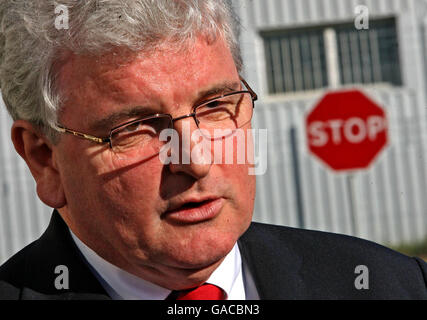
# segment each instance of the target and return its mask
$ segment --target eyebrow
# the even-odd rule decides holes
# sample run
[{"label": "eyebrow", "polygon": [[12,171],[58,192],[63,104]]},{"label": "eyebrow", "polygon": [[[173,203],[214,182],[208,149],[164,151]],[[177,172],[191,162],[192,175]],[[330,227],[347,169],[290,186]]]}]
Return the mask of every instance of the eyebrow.
[{"label": "eyebrow", "polygon": [[241,86],[241,85],[240,81],[234,81],[230,82],[226,82],[216,85],[209,89],[199,92],[198,96],[198,100],[201,100],[210,96],[217,95],[226,94],[224,93],[240,90]]},{"label": "eyebrow", "polygon": [[120,122],[124,121],[133,117],[141,117],[156,114],[156,111],[149,107],[140,106],[136,106],[128,109],[120,110],[122,111],[115,112],[106,117],[96,121],[90,126],[94,130],[100,130],[108,128],[109,130],[116,126],[120,125]]},{"label": "eyebrow", "polygon": [[[94,130],[101,130],[106,128],[110,129],[121,124],[119,123],[122,122],[133,117],[141,117],[153,115],[159,113],[159,112],[150,107],[138,106],[128,108],[111,114],[106,117],[96,121],[90,127]],[[196,105],[202,102],[210,96],[225,94],[225,93],[240,90],[241,86],[240,81],[234,81],[230,82],[225,82],[215,85],[208,89],[200,91],[197,95],[196,103],[193,105]]]}]

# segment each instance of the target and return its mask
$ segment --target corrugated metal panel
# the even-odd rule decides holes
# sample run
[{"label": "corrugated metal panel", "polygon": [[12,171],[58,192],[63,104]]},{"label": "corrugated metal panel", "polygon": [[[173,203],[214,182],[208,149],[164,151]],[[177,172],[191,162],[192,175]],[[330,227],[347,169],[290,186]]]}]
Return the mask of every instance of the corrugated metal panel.
[{"label": "corrugated metal panel", "polygon": [[[292,149],[289,141],[291,128],[295,128],[298,136],[298,148],[303,199],[305,228],[352,234],[355,227],[357,236],[383,243],[395,243],[419,240],[427,235],[426,197],[422,194],[426,190],[427,172],[426,167],[427,149],[426,121],[424,106],[418,104],[415,95],[407,90],[398,89],[390,90],[368,90],[367,93],[385,109],[388,115],[390,129],[390,144],[369,170],[350,175],[333,173],[307,152],[304,121],[307,113],[320,97],[293,101],[270,103],[259,103],[256,108],[254,125],[258,128],[268,128],[268,170],[266,174],[258,177],[255,220],[298,227],[295,187],[293,178]],[[354,195],[354,206],[356,225],[352,225],[349,184],[353,183]]]},{"label": "corrugated metal panel", "polygon": [[[427,51],[425,13],[427,9],[427,0],[315,0],[255,0],[251,1],[235,0],[234,4],[240,16],[244,30],[242,34],[242,50],[245,61],[252,61],[246,66],[245,75],[247,79],[259,93],[261,99],[256,108],[255,125],[269,130],[268,171],[264,176],[258,177],[255,220],[300,227],[299,212],[304,211],[303,227],[357,235],[381,243],[394,243],[423,239],[427,234],[427,201],[423,193],[426,188],[427,127],[425,110],[426,98],[424,92],[427,85],[425,74]],[[369,170],[356,173],[351,177],[332,173],[308,153],[305,140],[304,116],[321,96],[322,92],[273,97],[269,96],[267,87],[266,60],[261,32],[270,30],[322,25],[354,21],[356,5],[367,5],[371,17],[397,16],[402,71],[404,84],[403,88],[377,89],[367,89],[369,94],[387,110],[390,123],[390,144]],[[301,182],[302,205],[298,206],[298,195],[295,182],[295,157],[299,160],[298,171]],[[293,131],[297,138],[297,156],[293,155],[291,139]],[[350,191],[353,191],[354,202],[350,202]]]},{"label": "corrugated metal panel", "polygon": [[319,22],[326,23],[333,21],[344,20],[352,20],[355,15],[355,8],[359,5],[363,5],[369,8],[370,15],[375,16],[385,16],[403,12],[408,10],[411,1],[393,0],[328,0],[254,0],[250,1],[234,0],[235,6],[248,11],[249,16],[253,18],[252,21],[256,29],[267,29],[278,27],[300,25],[311,25]]}]

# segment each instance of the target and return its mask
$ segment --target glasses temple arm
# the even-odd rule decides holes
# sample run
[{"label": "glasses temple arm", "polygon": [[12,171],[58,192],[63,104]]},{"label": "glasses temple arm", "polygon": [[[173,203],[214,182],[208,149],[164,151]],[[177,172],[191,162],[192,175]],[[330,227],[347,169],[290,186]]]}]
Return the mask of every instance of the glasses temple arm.
[{"label": "glasses temple arm", "polygon": [[110,143],[110,139],[111,140],[109,137],[105,138],[96,137],[94,136],[79,132],[57,125],[55,129],[54,127],[55,130],[60,132],[63,133],[71,134],[75,136],[89,140],[99,144]]},{"label": "glasses temple arm", "polygon": [[251,94],[252,96],[253,101],[256,101],[258,98],[257,94],[256,94],[245,80],[244,78],[240,76],[239,79],[240,77],[240,79]]}]

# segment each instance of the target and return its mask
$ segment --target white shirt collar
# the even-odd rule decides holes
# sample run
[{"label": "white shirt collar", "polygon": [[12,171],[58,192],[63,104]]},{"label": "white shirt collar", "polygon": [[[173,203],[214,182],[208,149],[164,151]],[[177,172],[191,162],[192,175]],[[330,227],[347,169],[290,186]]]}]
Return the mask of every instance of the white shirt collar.
[{"label": "white shirt collar", "polygon": [[[121,269],[110,263],[102,258],[75,236],[71,230],[69,230],[74,241],[94,272],[100,282],[111,298],[119,300],[121,299],[128,300],[164,300],[171,292],[171,290],[156,285],[140,278]],[[240,252],[236,242],[233,248],[227,255],[223,261],[206,282],[215,285],[223,289],[226,293],[229,300],[243,300],[246,298],[242,270],[242,264]]]}]

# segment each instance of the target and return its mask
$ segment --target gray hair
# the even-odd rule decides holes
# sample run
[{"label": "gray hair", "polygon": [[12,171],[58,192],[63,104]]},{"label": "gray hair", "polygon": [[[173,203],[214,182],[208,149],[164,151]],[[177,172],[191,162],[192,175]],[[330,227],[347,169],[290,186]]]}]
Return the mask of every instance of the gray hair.
[{"label": "gray hair", "polygon": [[[0,0],[0,86],[4,102],[13,120],[21,119],[26,120],[37,126],[53,141],[56,133],[50,128],[55,128],[61,102],[61,96],[56,84],[55,64],[60,62],[61,54],[67,52],[78,54],[91,54],[100,55],[120,46],[134,51],[151,50],[157,45],[167,41],[174,41],[181,45],[201,33],[209,37],[215,37],[220,33],[227,42],[239,72],[242,64],[238,42],[238,22],[229,2],[224,0],[54,0],[30,1],[26,0]],[[59,15],[57,7],[68,9],[69,17],[69,24],[68,28],[58,30],[56,23]]]}]

